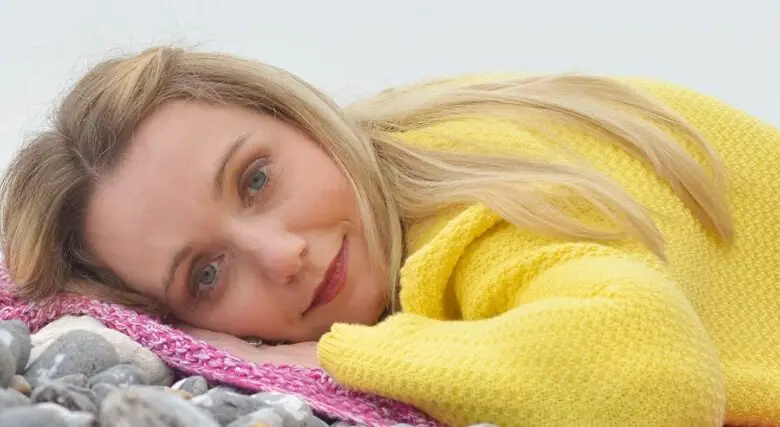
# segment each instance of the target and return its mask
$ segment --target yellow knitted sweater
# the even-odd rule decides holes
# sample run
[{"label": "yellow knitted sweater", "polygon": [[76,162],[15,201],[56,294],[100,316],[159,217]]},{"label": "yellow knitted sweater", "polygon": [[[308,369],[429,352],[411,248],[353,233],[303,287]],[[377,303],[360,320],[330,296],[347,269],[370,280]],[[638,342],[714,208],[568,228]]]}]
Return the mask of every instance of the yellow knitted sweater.
[{"label": "yellow knitted sweater", "polygon": [[[667,264],[662,264],[635,242],[601,244],[550,239],[510,225],[478,204],[413,226],[408,237],[410,252],[401,273],[401,312],[375,326],[337,325],[318,344],[321,365],[342,384],[411,403],[453,426],[486,421],[501,425],[554,426],[710,426],[759,422],[780,424],[780,131],[704,95],[667,84],[632,79],[631,84],[658,97],[687,118],[710,139],[730,169],[728,196],[735,220],[736,242],[730,248],[712,237],[672,191],[649,167],[617,148],[588,135],[561,130],[577,154],[611,176],[651,210],[667,241]],[[501,122],[475,119],[449,122],[402,135],[408,143],[443,149],[463,148],[458,141],[486,142],[509,153],[542,153],[551,146],[535,134]]]}]

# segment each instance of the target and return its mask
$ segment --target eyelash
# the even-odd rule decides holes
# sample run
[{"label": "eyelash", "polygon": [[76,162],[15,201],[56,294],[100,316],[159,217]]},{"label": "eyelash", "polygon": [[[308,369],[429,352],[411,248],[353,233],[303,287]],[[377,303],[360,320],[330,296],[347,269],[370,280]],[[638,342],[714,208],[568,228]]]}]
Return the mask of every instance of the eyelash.
[{"label": "eyelash", "polygon": [[[247,206],[252,206],[258,198],[258,194],[266,192],[269,185],[272,180],[272,174],[270,168],[270,163],[268,157],[262,157],[252,161],[245,169],[238,182],[238,193],[240,198],[244,201]],[[256,173],[261,171],[264,173],[265,177],[262,187],[254,191],[248,188],[248,187]]]},{"label": "eyelash", "polygon": [[[221,255],[211,258],[206,264],[196,263],[191,275],[189,282],[189,292],[192,297],[196,299],[202,298],[204,293],[210,294],[216,290],[222,279],[223,265],[225,261],[225,255]],[[210,288],[205,291],[201,290],[200,274],[210,265],[214,265],[215,271],[215,277],[210,285]]]}]

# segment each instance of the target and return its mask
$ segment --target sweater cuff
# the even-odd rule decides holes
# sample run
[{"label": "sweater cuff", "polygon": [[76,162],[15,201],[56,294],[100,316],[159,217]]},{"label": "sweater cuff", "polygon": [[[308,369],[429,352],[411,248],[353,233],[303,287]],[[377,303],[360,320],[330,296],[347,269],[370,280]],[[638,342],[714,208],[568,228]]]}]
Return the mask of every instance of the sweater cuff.
[{"label": "sweater cuff", "polygon": [[384,365],[398,363],[397,356],[403,352],[403,344],[414,338],[417,332],[422,326],[424,319],[418,316],[403,313],[399,313],[388,318],[376,325],[372,326],[353,324],[336,324],[331,327],[331,331],[325,334],[319,341],[317,348],[317,355],[320,365],[332,376],[337,380],[348,385],[354,380],[360,379],[368,381],[375,375],[382,375]]},{"label": "sweater cuff", "polygon": [[331,329],[331,331],[322,336],[319,341],[317,347],[317,354],[320,364],[324,366],[331,366],[337,360],[342,360],[344,352],[343,345],[344,338],[339,330],[339,325],[334,325]]},{"label": "sweater cuff", "polygon": [[331,331],[324,335],[319,341],[317,348],[317,355],[320,365],[329,373],[333,376],[338,378],[342,376],[343,372],[343,368],[352,366],[352,359],[356,358],[360,358],[360,353],[354,344],[361,342],[361,337],[367,335],[360,332],[368,327],[360,325],[337,324],[332,326]]}]

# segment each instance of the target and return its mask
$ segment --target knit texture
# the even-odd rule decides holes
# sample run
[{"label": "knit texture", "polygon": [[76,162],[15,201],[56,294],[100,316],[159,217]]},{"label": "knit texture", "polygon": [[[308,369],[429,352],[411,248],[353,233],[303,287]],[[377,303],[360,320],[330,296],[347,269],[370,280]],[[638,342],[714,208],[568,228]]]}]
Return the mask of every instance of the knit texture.
[{"label": "knit texture", "polygon": [[11,292],[13,284],[3,264],[0,268],[0,320],[18,319],[26,323],[33,333],[53,321],[66,315],[89,315],[100,321],[110,328],[122,332],[152,352],[173,368],[185,375],[201,375],[211,382],[230,385],[253,392],[272,391],[296,395],[303,399],[317,412],[327,417],[369,426],[391,426],[401,423],[424,426],[437,426],[436,422],[411,406],[373,395],[351,391],[339,386],[321,370],[292,366],[258,365],[241,360],[207,343],[162,323],[160,319],[133,311],[119,305],[90,300],[79,295],[61,294],[51,300],[39,302],[27,302],[14,297]]},{"label": "knit texture", "polygon": [[[555,129],[556,137],[581,158],[617,181],[649,210],[666,239],[668,263],[662,263],[636,242],[595,243],[548,238],[510,225],[479,204],[445,214],[411,227],[408,237],[409,254],[401,273],[401,311],[377,326],[337,325],[319,342],[320,363],[343,385],[410,403],[455,426],[484,421],[504,425],[715,426],[724,424],[780,424],[780,201],[780,131],[707,96],[671,85],[641,80],[625,80],[637,89],[658,97],[700,129],[720,153],[730,171],[727,193],[736,228],[736,241],[730,247],[715,239],[650,167],[606,141],[573,129]],[[465,119],[438,124],[398,136],[408,143],[444,150],[475,150],[561,158],[538,132],[499,120]]]}]

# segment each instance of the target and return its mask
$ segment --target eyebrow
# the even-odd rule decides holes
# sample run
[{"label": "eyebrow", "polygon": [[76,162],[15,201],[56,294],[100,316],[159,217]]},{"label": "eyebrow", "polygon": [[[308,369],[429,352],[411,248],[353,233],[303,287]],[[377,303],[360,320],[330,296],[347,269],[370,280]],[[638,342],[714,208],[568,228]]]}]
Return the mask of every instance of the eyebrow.
[{"label": "eyebrow", "polygon": [[223,191],[223,186],[225,179],[225,174],[227,166],[231,159],[234,155],[248,139],[250,135],[248,132],[239,136],[236,140],[232,142],[230,146],[222,156],[218,168],[214,177],[214,187],[215,195],[218,199]]}]

